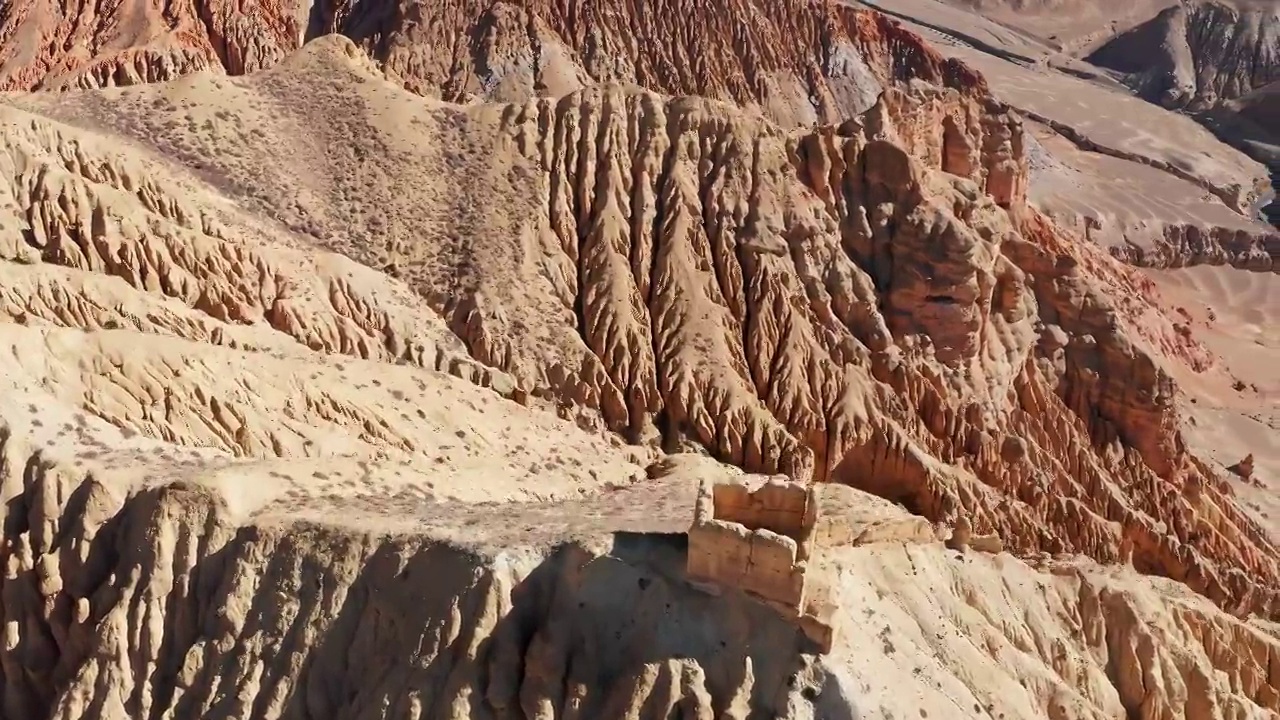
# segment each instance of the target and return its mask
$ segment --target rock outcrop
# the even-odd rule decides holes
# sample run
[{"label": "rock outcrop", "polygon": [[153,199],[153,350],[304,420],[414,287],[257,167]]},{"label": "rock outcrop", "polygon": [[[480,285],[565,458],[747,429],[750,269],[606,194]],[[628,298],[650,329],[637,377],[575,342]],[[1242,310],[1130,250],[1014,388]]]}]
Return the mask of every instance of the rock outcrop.
[{"label": "rock outcrop", "polygon": [[[742,482],[701,483],[693,520],[688,532],[687,575],[696,582],[705,583],[718,595],[721,586],[742,590],[780,611],[783,617],[795,621],[821,652],[831,652],[837,630],[833,624],[837,600],[832,595],[829,583],[824,581],[817,553],[833,539],[832,532],[818,529],[821,493],[841,486],[804,484],[775,479],[753,488]],[[827,524],[848,522],[835,514],[825,518]]]},{"label": "rock outcrop", "polygon": [[[1280,271],[1280,231],[1267,231],[1265,226],[1252,230],[1224,227],[1170,224],[1159,229],[1159,237],[1143,246],[1137,243],[1113,246],[1110,250],[1114,256],[1126,263],[1140,267],[1163,269],[1201,265],[1225,265],[1256,272]],[[1110,231],[1124,233],[1123,229],[1106,228],[1104,224],[1087,220],[1083,223],[1099,234]],[[1147,228],[1141,228],[1133,234],[1136,238],[1152,232]]]},{"label": "rock outcrop", "polygon": [[[753,707],[796,718],[812,703],[808,687],[824,685],[823,672],[799,653],[803,637],[754,603],[703,597],[659,569],[673,551],[661,538],[636,542],[609,555],[570,544],[539,553],[508,544],[507,550],[464,548],[427,538],[269,520],[238,525],[222,497],[194,478],[182,485],[127,489],[106,477],[88,476],[37,450],[33,455],[7,427],[0,437],[6,471],[0,487],[9,504],[1,613],[6,635],[1,651],[5,718],[284,717],[295,715],[393,717],[666,717],[677,710],[708,718],[714,707],[742,720]],[[788,690],[787,677],[805,679]]]},{"label": "rock outcrop", "polygon": [[[1151,353],[1187,341],[1153,322],[1141,287],[1121,264],[1054,227],[1028,207],[1018,119],[975,93],[914,81],[888,90],[859,119],[795,132],[719,103],[607,86],[514,104],[435,106],[380,82],[346,40],[329,39],[274,70],[227,84],[214,78],[192,79],[179,90],[186,99],[194,82],[223,115],[209,111],[208,138],[170,120],[204,111],[166,107],[171,88],[138,88],[109,104],[93,93],[27,101],[29,107],[76,123],[86,120],[199,165],[215,185],[305,237],[371,267],[389,268],[430,305],[477,362],[511,379],[513,397],[552,401],[564,416],[666,450],[697,446],[750,471],[848,483],[896,501],[936,522],[967,514],[978,533],[996,533],[1011,553],[1080,552],[1111,563],[1130,534],[1137,568],[1184,581],[1219,602],[1273,614],[1276,565],[1270,541],[1235,505],[1228,488],[1184,449],[1173,384]],[[94,223],[94,196],[79,193],[57,203],[40,200],[60,172],[19,183],[17,226],[44,262],[91,272],[105,243],[122,247],[104,258],[154,256],[126,231]],[[119,174],[93,174],[82,150],[69,171],[131,205]],[[142,289],[162,275],[143,276],[104,259],[101,268]],[[158,288],[202,308],[192,283]],[[1021,460],[1004,460],[1000,437],[1023,438]],[[239,147],[215,139],[245,126],[259,129]],[[352,154],[351,164],[335,173],[329,153],[336,146]],[[260,325],[251,294],[236,322]],[[394,153],[394,165],[362,163],[369,152]],[[1193,482],[1206,488],[1195,500],[1180,491]]]},{"label": "rock outcrop", "polygon": [[410,90],[458,102],[478,98],[522,102],[540,94],[556,96],[599,83],[634,83],[664,94],[704,96],[757,107],[782,124],[839,122],[870,107],[883,84],[915,76],[940,84],[977,88],[982,78],[958,62],[943,58],[919,38],[882,14],[838,4],[785,0],[763,13],[742,0],[723,0],[713,3],[665,0],[655,5],[639,5],[629,0],[575,1],[566,6],[536,0],[496,3],[459,0],[431,8],[432,23],[414,20],[425,9],[415,0],[391,0],[397,11],[389,13],[386,4],[325,0],[313,12],[312,35],[335,32],[349,36]]},{"label": "rock outcrop", "polygon": [[301,44],[306,26],[306,6],[269,0],[248,0],[228,2],[132,2],[71,4],[47,0],[16,0],[0,8],[0,90],[17,90],[109,87],[170,80],[191,73],[210,69],[238,75],[271,66]]},{"label": "rock outcrop", "polygon": [[1228,470],[1234,473],[1243,479],[1247,481],[1252,479],[1254,470],[1254,458],[1252,454],[1248,454],[1237,463],[1231,466]]},{"label": "rock outcrop", "polygon": [[1280,78],[1280,16],[1273,5],[1246,3],[1236,6],[1215,1],[1178,3],[1162,11],[1152,19],[1112,39],[1089,55],[1090,62],[1128,74],[1132,84],[1144,97],[1170,108],[1204,109],[1220,101],[1242,96]]},{"label": "rock outcrop", "polygon": [[847,486],[829,483],[805,484],[774,477],[758,483],[756,478],[737,477],[715,481],[704,479],[701,483],[688,536],[686,574],[695,585],[719,596],[726,589],[742,591],[778,610],[783,618],[795,623],[822,653],[830,653],[837,644],[841,611],[839,593],[833,586],[833,553],[842,548],[878,542],[930,543],[936,540],[932,527],[924,519],[895,517],[895,513],[870,512],[866,498]]},{"label": "rock outcrop", "polygon": [[689,574],[691,578],[735,586],[801,616],[805,605],[805,565],[815,552],[812,535],[817,518],[816,486],[782,480],[769,482],[755,489],[741,483],[702,484],[689,533]]},{"label": "rock outcrop", "polygon": [[[232,717],[259,720],[296,716],[489,718],[512,717],[628,718],[705,717],[856,718],[873,711],[888,715],[1044,717],[1084,720],[1146,711],[1159,718],[1236,717],[1276,712],[1280,702],[1271,673],[1280,645],[1264,626],[1243,623],[1169,581],[1154,581],[1080,562],[1049,562],[1037,570],[1016,560],[972,554],[958,563],[933,542],[888,538],[844,546],[830,557],[833,591],[845,600],[838,621],[852,639],[819,657],[796,627],[759,603],[734,594],[706,595],[682,575],[687,551],[679,535],[651,533],[663,522],[679,525],[689,506],[654,501],[690,484],[675,477],[571,503],[510,503],[471,510],[449,507],[431,518],[431,530],[379,533],[351,517],[307,522],[293,506],[255,518],[233,508],[203,465],[180,483],[134,483],[161,469],[146,459],[127,467],[25,443],[26,428],[8,425],[0,436],[7,531],[0,608],[6,635],[0,651],[5,718]],[[539,516],[583,519],[615,516],[639,505],[641,521],[618,517],[575,542],[561,536],[548,547],[515,533],[493,544],[468,535],[477,516],[491,524],[537,523]],[[851,533],[866,538],[874,526],[911,524],[911,518],[881,500],[849,491]],[[161,447],[146,439],[101,437],[117,446]],[[89,432],[111,432],[107,423],[90,419]],[[339,476],[359,469],[337,462],[330,468]]]},{"label": "rock outcrop", "polygon": [[0,12],[0,89],[53,89],[101,87],[163,81],[206,69],[236,75],[272,66],[301,43],[333,32],[348,35],[407,90],[455,101],[478,99],[521,101],[537,95],[558,95],[602,82],[633,82],[664,93],[708,96],[759,107],[780,122],[806,124],[844,120],[871,106],[883,83],[912,76],[965,87],[981,84],[981,78],[959,63],[943,59],[918,38],[881,14],[834,4],[787,0],[763,14],[739,0],[709,4],[670,0],[651,7],[624,0],[572,3],[566,6],[535,0],[495,3],[459,0],[427,7],[415,1],[325,2],[303,5],[264,0],[230,4],[214,2],[168,6],[94,6],[82,16],[46,0],[20,0]]}]

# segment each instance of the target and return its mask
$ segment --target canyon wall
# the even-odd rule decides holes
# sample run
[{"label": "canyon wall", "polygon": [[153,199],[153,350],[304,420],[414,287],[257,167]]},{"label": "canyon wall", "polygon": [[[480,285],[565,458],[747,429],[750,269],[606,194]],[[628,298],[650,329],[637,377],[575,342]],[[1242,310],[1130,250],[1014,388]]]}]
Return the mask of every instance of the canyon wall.
[{"label": "canyon wall", "polygon": [[[1021,120],[986,94],[982,78],[875,13],[793,2],[762,18],[748,5],[663,4],[651,24],[631,5],[316,5],[306,35],[339,30],[276,62],[295,35],[291,11],[262,9],[282,31],[254,52],[222,50],[161,74],[7,58],[12,87],[130,85],[121,89],[7,97],[0,111],[0,294],[7,376],[2,486],[6,502],[3,674],[6,717],[670,717],[837,717],[905,682],[921,690],[898,710],[1022,717],[1238,717],[1278,707],[1270,623],[1280,613],[1275,545],[1237,506],[1231,486],[1187,450],[1166,358],[1193,363],[1203,350],[1175,327],[1142,275],[1029,207]],[[874,672],[863,644],[835,643],[822,661],[794,624],[732,591],[715,598],[688,584],[684,527],[590,525],[652,494],[687,522],[691,509],[649,484],[609,502],[639,456],[691,451],[752,472],[852,486],[923,517],[855,533],[827,568],[851,637],[876,638],[882,666],[903,640],[920,651]],[[61,457],[29,441],[78,421],[44,416],[66,405],[116,434]],[[1015,555],[955,557],[920,530],[923,521],[965,526]],[[535,447],[567,437],[573,451],[544,458]],[[520,433],[481,430],[489,413]],[[555,505],[578,494],[607,505]]]},{"label": "canyon wall", "polygon": [[272,66],[303,41],[331,33],[346,34],[408,90],[453,101],[481,99],[525,100],[537,95],[560,94],[602,82],[631,82],[668,94],[706,96],[757,106],[780,122],[806,124],[844,120],[870,107],[884,82],[913,77],[969,88],[981,87],[981,78],[957,62],[945,60],[915,36],[880,14],[839,5],[790,0],[762,15],[745,2],[708,4],[669,0],[650,6],[623,0],[572,3],[459,1],[427,6],[417,2],[320,2],[304,7],[268,0],[264,2],[97,6],[84,18],[45,0],[21,0],[0,12],[0,88],[13,90],[103,87],[162,81],[204,69],[236,75]]},{"label": "canyon wall", "polygon": [[271,66],[302,43],[306,26],[305,6],[268,0],[215,1],[90,3],[77,5],[46,0],[19,0],[0,7],[0,90],[62,89],[117,86],[166,81],[186,74],[208,70],[240,74]]},{"label": "canyon wall", "polygon": [[[563,416],[669,452],[695,446],[751,471],[846,483],[888,497],[935,521],[968,515],[977,533],[996,533],[1017,554],[1080,552],[1109,563],[1130,546],[1138,569],[1179,579],[1229,607],[1273,613],[1275,566],[1270,540],[1236,506],[1229,487],[1185,450],[1173,383],[1152,353],[1194,358],[1198,349],[1153,307],[1151,284],[1098,249],[1053,226],[1027,206],[1019,120],[989,99],[916,81],[888,90],[859,118],[819,129],[789,131],[750,113],[701,98],[670,98],[613,85],[518,103],[460,107],[426,104],[381,81],[349,41],[331,37],[273,70],[230,83],[213,78],[195,80],[222,116],[191,106],[192,87],[135,89],[108,104],[92,93],[51,102],[33,95],[30,107],[70,122],[90,122],[199,165],[217,188],[314,242],[397,278],[421,297],[476,361],[510,379],[512,397],[553,404]],[[25,179],[16,203],[41,261],[85,270],[99,267],[92,195],[36,203]],[[339,172],[326,168],[335,147],[354,156]],[[209,117],[196,143],[181,117]],[[102,269],[137,285],[146,278],[105,262]],[[367,152],[391,153],[394,165],[361,162]],[[214,140],[246,126],[243,146]],[[310,167],[302,184],[287,167]],[[97,174],[93,186],[125,182]]]},{"label": "canyon wall", "polygon": [[[0,434],[7,532],[0,595],[5,718],[207,717],[252,720],[301,717],[446,718],[754,718],[761,714],[795,720],[958,715],[1087,720],[1142,713],[1161,719],[1250,717],[1280,708],[1273,671],[1280,644],[1264,625],[1242,623],[1170,582],[1158,586],[1089,564],[1051,563],[1036,568],[1012,559],[975,556],[960,564],[927,538],[883,532],[910,524],[904,513],[870,497],[851,498],[858,542],[833,559],[835,589],[847,602],[840,621],[856,639],[817,657],[809,641],[773,610],[733,592],[707,595],[682,578],[686,549],[681,536],[626,533],[546,546],[443,541],[428,532],[386,533],[350,526],[263,518],[247,523],[199,474],[182,483],[128,487],[102,465],[86,471],[26,444],[7,425]],[[623,505],[660,490],[650,483],[615,501]]]},{"label": "canyon wall", "polygon": [[1129,74],[1133,85],[1144,97],[1170,108],[1203,109],[1221,101],[1243,96],[1280,78],[1280,18],[1274,6],[1266,3],[1244,3],[1233,5],[1214,2],[1188,2],[1173,5],[1146,22],[1115,37],[1089,55],[1089,62]]}]

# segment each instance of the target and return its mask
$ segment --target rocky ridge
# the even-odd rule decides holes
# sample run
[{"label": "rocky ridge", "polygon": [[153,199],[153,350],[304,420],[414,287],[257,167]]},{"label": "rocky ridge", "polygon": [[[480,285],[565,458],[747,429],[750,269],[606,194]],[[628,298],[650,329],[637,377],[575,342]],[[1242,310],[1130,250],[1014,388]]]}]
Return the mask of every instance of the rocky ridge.
[{"label": "rocky ridge", "polygon": [[50,0],[23,0],[0,7],[0,90],[60,89],[117,86],[170,80],[178,76],[211,69],[238,75],[271,66],[300,45],[306,30],[305,8],[271,1],[245,0],[238,2],[176,2],[61,3]]},{"label": "rocky ridge", "polygon": [[1088,56],[1089,62],[1128,74],[1135,89],[1150,100],[1171,108],[1205,109],[1218,102],[1242,96],[1280,78],[1280,15],[1272,3],[1246,3],[1239,6],[1215,2],[1176,3],[1150,20],[1112,39]]},{"label": "rocky ridge", "polygon": [[[241,77],[187,76],[163,85],[9,98],[3,110],[3,314],[7,339],[6,466],[5,711],[10,717],[327,715],[501,717],[745,716],[755,707],[786,717],[833,717],[896,686],[851,685],[848,667],[871,677],[868,653],[817,664],[791,625],[769,623],[742,599],[701,600],[683,581],[681,539],[651,537],[688,528],[687,481],[666,490],[631,479],[645,455],[703,450],[750,471],[851,484],[935,520],[998,536],[1015,555],[958,564],[931,542],[850,549],[837,564],[841,592],[915,623],[911,654],[886,677],[922,693],[910,710],[1014,717],[1235,716],[1278,705],[1266,621],[1277,613],[1274,545],[1234,502],[1230,486],[1186,450],[1167,362],[1200,363],[1204,352],[1158,308],[1149,280],[1030,209],[1020,120],[986,95],[981,77],[876,14],[815,6],[709,39],[714,16],[667,30],[723,50],[695,77],[668,44],[635,47],[632,69],[600,70],[598,51],[575,50],[570,65],[596,69],[546,98],[551,64],[528,71],[522,53],[556,36],[583,48],[621,36],[620,14],[533,15],[498,6],[440,14],[484,42],[483,64],[454,66],[399,38],[450,27],[383,29],[362,38],[381,66],[344,38],[323,38],[270,70]],[[749,39],[762,28],[781,27],[828,52],[841,37],[858,57],[834,73],[773,38]],[[921,595],[936,596],[960,619],[928,639]],[[979,677],[964,668],[980,636],[989,662],[1019,658],[1008,674]],[[1022,616],[986,604],[1000,586],[1021,588]],[[853,625],[895,651],[888,625],[854,617]],[[544,464],[536,439],[566,438],[562,461]],[[408,580],[451,577],[426,604]],[[1136,579],[1126,565],[1194,588],[1219,608],[1166,582]],[[485,433],[484,415],[519,418],[514,431]],[[399,84],[450,100],[504,99],[462,107],[402,92]],[[587,526],[538,531],[557,517],[588,518]],[[683,84],[749,110],[701,97],[665,95]],[[611,502],[604,478],[638,486]],[[1045,555],[1079,552],[1114,568]],[[526,501],[477,505],[486,492]]]},{"label": "rocky ridge", "polygon": [[[1017,553],[1077,551],[1111,562],[1131,543],[1139,568],[1181,579],[1219,601],[1270,614],[1274,562],[1263,534],[1234,507],[1227,488],[1187,453],[1178,432],[1174,388],[1148,348],[1194,356],[1194,345],[1153,319],[1138,283],[1121,265],[1070,241],[1026,206],[1017,119],[980,97],[917,83],[888,91],[862,119],[798,134],[703,99],[675,99],[609,86],[518,104],[434,109],[370,78],[350,43],[332,39],[278,69],[233,84],[200,79],[213,107],[238,108],[237,94],[269,99],[271,108],[310,113],[341,104],[301,78],[318,72],[362,90],[341,107],[355,121],[322,123],[358,152],[367,143],[383,143],[398,159],[396,175],[449,179],[415,194],[395,179],[396,195],[352,197],[337,185],[271,186],[285,155],[305,163],[309,142],[331,146],[326,135],[291,136],[288,114],[273,128],[254,115],[223,119],[218,127],[257,126],[274,133],[258,166],[245,167],[227,142],[187,146],[210,175],[234,182],[237,197],[271,197],[272,213],[367,266],[388,268],[431,304],[476,360],[513,378],[513,396],[550,399],[564,415],[670,451],[696,445],[748,470],[846,482],[904,503],[933,520],[968,514],[979,532],[997,531]],[[93,267],[93,210],[49,213],[23,200],[35,222],[28,236],[45,261],[76,268]],[[85,122],[106,123],[142,142],[166,142],[164,100],[138,88],[108,104],[84,95]],[[426,144],[397,146],[381,134],[394,102],[404,102]],[[345,215],[380,228],[379,244],[350,243]],[[448,209],[488,192],[504,199],[479,214],[458,216]],[[1099,277],[1136,288],[1137,296],[1117,306],[1096,284]],[[1010,461],[998,437],[1022,438]],[[43,111],[64,115],[75,106],[64,98]],[[137,126],[133,107],[146,107],[148,127]],[[257,301],[238,317],[257,322]],[[432,242],[407,242],[424,228]]]},{"label": "rocky ridge", "polygon": [[332,33],[345,33],[408,90],[453,101],[483,98],[510,100],[564,92],[601,82],[634,82],[668,94],[695,94],[760,105],[778,121],[806,123],[835,121],[859,113],[873,102],[886,70],[892,78],[919,77],[975,85],[981,78],[927,50],[920,39],[878,14],[834,4],[790,0],[775,12],[760,16],[751,4],[738,1],[711,6],[674,0],[646,9],[624,0],[564,7],[539,1],[487,3],[471,0],[435,5],[428,11],[416,3],[316,3],[308,8],[255,0],[235,7],[216,3],[95,6],[73,18],[72,9],[34,0],[9,5],[0,16],[1,88],[13,90],[107,87],[162,81],[205,69],[235,75],[270,67],[305,40]]},{"label": "rocky ridge", "polygon": [[915,78],[981,92],[982,78],[960,63],[946,60],[913,34],[881,14],[836,3],[817,3],[789,0],[764,14],[751,2],[732,0],[712,4],[675,0],[642,6],[626,0],[597,3],[574,2],[568,7],[536,0],[492,4],[475,0],[456,0],[431,9],[431,23],[413,20],[424,8],[412,0],[396,4],[396,13],[379,4],[338,2],[318,4],[313,33],[340,33],[349,37],[408,90],[453,101],[484,99],[520,102],[539,95],[559,96],[598,83],[634,83],[659,93],[708,97],[760,109],[782,125],[840,122],[870,107],[884,82]]},{"label": "rocky ridge", "polygon": [[[653,532],[689,519],[665,515],[652,498],[692,494],[688,478],[644,481],[614,497],[543,509],[559,517],[608,514],[639,507],[645,520],[615,519],[617,535],[588,533],[546,548],[446,539],[450,529],[466,538],[465,516],[432,518],[433,530],[386,534],[265,516],[249,524],[193,475],[186,482],[124,492],[103,465],[84,472],[5,433],[4,460],[30,468],[21,479],[6,475],[8,545],[3,597],[5,717],[213,717],[268,718],[304,716],[465,717],[747,718],[761,711],[786,718],[936,715],[1097,718],[1141,711],[1160,718],[1247,716],[1278,703],[1269,668],[1280,645],[1263,627],[1242,624],[1171,582],[1153,586],[1096,566],[1060,562],[1031,567],[1010,558],[975,557],[957,564],[939,544],[922,538],[901,510],[865,497],[854,528],[875,529],[875,539],[841,550],[832,581],[853,608],[841,621],[854,636],[875,637],[874,650],[815,657],[806,639],[769,609],[736,593],[707,596],[682,579],[682,538]],[[521,519],[521,502],[484,510],[487,519]]]}]

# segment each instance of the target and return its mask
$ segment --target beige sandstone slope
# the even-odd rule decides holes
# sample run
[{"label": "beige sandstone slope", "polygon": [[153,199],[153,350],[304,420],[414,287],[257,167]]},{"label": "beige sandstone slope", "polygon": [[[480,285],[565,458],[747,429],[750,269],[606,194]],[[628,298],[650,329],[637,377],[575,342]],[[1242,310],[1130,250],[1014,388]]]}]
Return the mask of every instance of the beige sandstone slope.
[{"label": "beige sandstone slope", "polygon": [[[877,1],[938,45],[940,51],[981,69],[994,95],[1044,122],[1028,122],[1029,200],[1060,223],[1131,263],[1164,269],[1148,271],[1178,333],[1196,341],[1201,352],[1164,364],[1181,386],[1190,411],[1183,421],[1189,444],[1206,460],[1229,473],[1248,510],[1270,527],[1277,512],[1274,491],[1280,459],[1280,429],[1273,409],[1280,406],[1280,357],[1274,332],[1275,274],[1220,267],[1225,263],[1266,270],[1267,263],[1252,265],[1260,250],[1274,259],[1280,236],[1223,202],[1224,179],[1249,177],[1249,163],[1193,122],[1076,76],[1081,68],[1047,51],[1030,32],[1060,31],[1073,22],[1085,36],[1054,38],[1066,46],[1088,47],[1089,3],[980,3],[980,15],[927,0]],[[1240,28],[1257,33],[1266,4],[1242,4],[1204,24],[1194,40],[1207,52],[1216,41],[1245,60],[1266,63],[1266,43],[1254,56],[1249,41],[1230,46],[1233,17]],[[1268,89],[1263,88],[1213,113],[1215,134],[1228,137],[1241,116],[1267,118]],[[1143,12],[1142,4],[1093,8],[1113,14]],[[1266,142],[1266,134],[1255,125],[1242,135]],[[1254,215],[1266,200],[1242,208]],[[1247,477],[1236,477],[1242,464],[1251,470]]]},{"label": "beige sandstone slope", "polygon": [[1169,303],[1174,305],[1188,331],[1201,338],[1221,359],[1219,367],[1229,372],[1188,373],[1176,371],[1178,381],[1195,403],[1195,412],[1186,419],[1188,440],[1201,456],[1227,470],[1239,484],[1239,495],[1246,507],[1265,520],[1279,513],[1277,485],[1280,480],[1280,369],[1280,275],[1263,273],[1247,273],[1224,267],[1200,266],[1150,273]]},{"label": "beige sandstone slope", "polygon": [[[842,600],[843,645],[819,657],[794,626],[730,588],[710,597],[685,581],[683,536],[666,534],[687,527],[694,477],[728,470],[678,463],[674,473],[581,501],[490,506],[419,504],[415,513],[374,505],[384,523],[376,530],[354,510],[316,525],[295,511],[261,510],[253,521],[209,489],[221,471],[194,472],[178,483],[125,493],[123,481],[163,468],[142,462],[112,471],[107,460],[72,461],[4,434],[4,461],[29,467],[23,478],[5,476],[10,534],[4,596],[4,717],[153,717],[728,718],[1112,718],[1268,717],[1280,703],[1270,671],[1279,643],[1263,626],[1241,623],[1171,581],[1155,581],[1085,563],[1053,562],[1036,569],[1007,556],[955,555],[936,543],[912,540],[914,520],[882,500],[853,497],[879,541],[836,551],[828,566]],[[119,437],[90,418],[81,437],[154,452],[154,442]],[[357,468],[337,464],[334,478],[350,477]],[[77,440],[62,438],[51,446],[74,451]]]},{"label": "beige sandstone slope", "polygon": [[[512,397],[553,400],[563,414],[669,450],[698,445],[746,469],[849,482],[894,499],[936,521],[968,513],[981,531],[997,530],[1017,552],[1078,551],[1107,562],[1133,550],[1138,568],[1180,579],[1225,605],[1272,614],[1275,561],[1269,540],[1235,505],[1228,487],[1185,452],[1171,381],[1150,352],[1195,360],[1200,351],[1142,298],[1152,292],[1139,277],[1088,247],[1066,241],[1025,206],[1016,120],[981,100],[920,85],[890,93],[857,124],[792,134],[724,105],[607,87],[549,100],[461,109],[415,98],[379,81],[345,40],[320,42],[278,69],[243,79],[192,77],[171,85],[22,100],[26,105],[88,127],[109,129],[200,169],[200,193],[219,186],[243,211],[275,219],[290,242],[319,243],[404,280],[461,339],[472,356],[512,377]],[[158,280],[200,257],[160,254],[130,239],[93,197],[127,184],[104,172],[54,193],[41,173],[20,175],[17,219],[47,263],[111,274],[202,309],[209,294],[236,300],[231,319],[306,337],[304,321],[279,322],[273,285],[229,286],[207,271],[203,285]],[[74,131],[13,110],[16,125],[49,127],[45,150],[58,165],[93,168]],[[402,357],[418,341],[382,329],[383,343],[325,346],[374,359]],[[188,243],[218,242],[204,220]],[[155,262],[142,274],[117,257]],[[1129,288],[1115,302],[1102,294],[1106,286]]]},{"label": "beige sandstone slope", "polygon": [[[1151,282],[1031,211],[1018,119],[982,95],[980,79],[899,34],[886,45],[905,52],[864,63],[879,83],[914,73],[954,88],[903,82],[861,117],[834,127],[789,130],[720,102],[608,85],[543,99],[461,107],[409,95],[382,78],[349,41],[327,37],[270,71],[240,78],[197,74],[161,86],[11,98],[1,110],[0,303],[6,510],[2,711],[9,717],[850,717],[1079,717],[1265,717],[1278,711],[1267,622],[1232,615],[1275,616],[1276,554],[1263,526],[1245,517],[1228,484],[1187,451],[1167,362],[1212,363],[1158,305]],[[912,533],[841,551],[832,562],[851,639],[820,659],[792,626],[734,592],[708,598],[684,582],[682,538],[692,512],[690,477],[733,471],[710,461],[645,481],[635,474],[655,451],[621,446],[617,436],[670,450],[703,448],[746,469],[849,482],[937,521],[964,517],[1023,557],[1073,551],[1125,566],[952,554]],[[884,500],[857,496],[878,514],[919,526]]]},{"label": "beige sandstone slope", "polygon": [[946,61],[914,35],[883,15],[833,2],[790,0],[761,4],[751,0],[659,0],[653,3],[630,0],[517,0],[495,3],[478,0],[349,2],[317,2],[311,33],[340,33],[347,36],[412,92],[453,101],[490,100],[521,102],[536,96],[558,96],[591,85],[611,82],[636,84],[664,94],[704,96],[759,110],[783,125],[839,122],[868,108],[874,101],[883,82],[915,77],[946,85],[980,86],[981,78],[959,63]]}]

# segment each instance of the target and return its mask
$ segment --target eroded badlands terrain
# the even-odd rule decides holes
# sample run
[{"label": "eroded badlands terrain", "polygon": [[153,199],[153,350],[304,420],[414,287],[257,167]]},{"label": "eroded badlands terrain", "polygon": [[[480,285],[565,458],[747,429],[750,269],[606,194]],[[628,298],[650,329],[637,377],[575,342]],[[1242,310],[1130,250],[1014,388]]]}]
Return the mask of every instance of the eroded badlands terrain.
[{"label": "eroded badlands terrain", "polygon": [[[0,12],[6,87],[0,111],[0,483],[5,502],[0,714],[7,718],[1255,718],[1280,714],[1277,531],[1280,238],[1252,216],[1264,170],[1196,124],[1099,81],[1043,67],[1044,88],[1086,86],[1100,107],[1127,101],[1185,136],[1127,145],[1140,121],[1108,130],[1029,91],[1028,68],[941,33],[936,50],[903,22],[865,8],[801,2],[631,5],[623,3],[497,3],[86,7],[11,4]],[[831,652],[820,652],[791,621],[735,588],[692,584],[684,572],[697,483],[746,473],[851,485],[853,542],[823,556],[841,630]],[[958,524],[1000,540],[1004,552],[952,551],[942,541]]]}]

